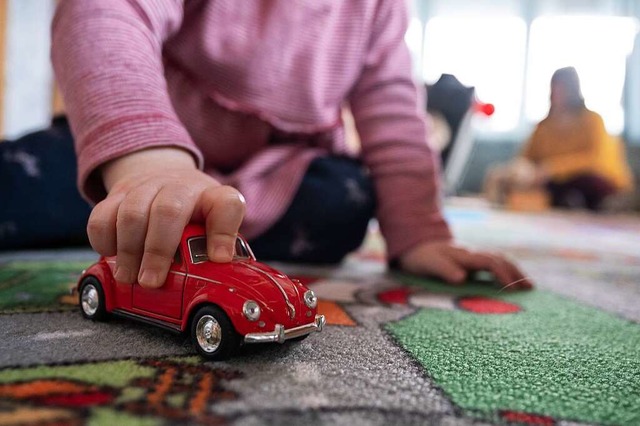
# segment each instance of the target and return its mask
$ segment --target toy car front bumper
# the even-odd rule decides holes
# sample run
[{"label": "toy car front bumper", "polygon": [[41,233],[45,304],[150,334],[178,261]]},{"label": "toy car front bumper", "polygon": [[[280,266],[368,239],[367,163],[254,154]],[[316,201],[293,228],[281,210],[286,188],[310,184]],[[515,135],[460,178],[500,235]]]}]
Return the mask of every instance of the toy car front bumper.
[{"label": "toy car front bumper", "polygon": [[315,332],[321,332],[323,329],[326,322],[324,315],[316,315],[314,322],[301,326],[289,329],[285,329],[283,325],[277,324],[272,332],[256,333],[248,333],[244,338],[244,343],[267,343],[274,342],[283,343],[287,340],[306,335]]}]

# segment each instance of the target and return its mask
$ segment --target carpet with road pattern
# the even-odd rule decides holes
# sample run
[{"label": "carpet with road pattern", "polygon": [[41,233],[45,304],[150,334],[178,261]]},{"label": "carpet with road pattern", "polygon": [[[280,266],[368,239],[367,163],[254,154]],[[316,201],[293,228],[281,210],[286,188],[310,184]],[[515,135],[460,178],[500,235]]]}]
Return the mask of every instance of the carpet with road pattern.
[{"label": "carpet with road pattern", "polygon": [[598,217],[582,213],[515,214],[491,210],[473,203],[459,202],[448,207],[447,215],[459,240],[471,246],[501,250],[517,260],[538,286],[533,292],[507,292],[486,283],[472,282],[462,287],[451,287],[435,281],[386,272],[382,244],[375,230],[362,249],[336,268],[275,265],[308,284],[320,297],[320,310],[329,320],[324,331],[298,343],[249,347],[227,362],[207,363],[196,356],[187,339],[149,326],[118,319],[99,324],[82,319],[70,290],[82,270],[95,259],[90,250],[0,254],[0,425],[43,424],[99,425],[226,424],[425,424],[640,425],[640,217]]}]

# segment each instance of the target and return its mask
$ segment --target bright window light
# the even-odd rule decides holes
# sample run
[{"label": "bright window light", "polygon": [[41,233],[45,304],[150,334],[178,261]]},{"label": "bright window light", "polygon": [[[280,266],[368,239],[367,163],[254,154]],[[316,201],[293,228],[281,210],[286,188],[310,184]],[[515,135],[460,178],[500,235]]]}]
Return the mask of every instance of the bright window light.
[{"label": "bright window light", "polygon": [[496,109],[495,114],[489,118],[483,119],[482,125],[478,130],[496,132],[513,130],[518,126],[520,117],[526,46],[526,24],[523,19],[511,16],[497,17],[443,17],[430,18],[425,27],[423,66],[423,77],[426,82],[433,83],[444,73],[454,74],[463,84],[476,87],[476,96],[483,102],[495,104]]},{"label": "bright window light", "polygon": [[588,107],[602,115],[608,130],[618,135],[624,128],[624,113],[621,99],[625,78],[626,60],[633,48],[634,38],[639,24],[635,18],[591,16],[548,16],[535,19],[531,25],[528,73],[526,93],[526,118],[532,122],[537,122],[547,115],[549,107],[550,77],[556,69],[567,66],[575,66],[580,76],[583,94]]},{"label": "bright window light", "polygon": [[404,38],[405,42],[410,50],[414,65],[414,71],[416,76],[420,76],[420,68],[421,64],[420,59],[423,38],[422,24],[419,19],[414,17],[410,21],[407,31]]}]

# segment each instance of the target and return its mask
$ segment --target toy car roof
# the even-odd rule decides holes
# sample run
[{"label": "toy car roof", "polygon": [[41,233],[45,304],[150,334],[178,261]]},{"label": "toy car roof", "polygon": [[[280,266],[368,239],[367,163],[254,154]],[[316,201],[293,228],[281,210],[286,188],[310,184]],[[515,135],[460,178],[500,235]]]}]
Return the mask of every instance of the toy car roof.
[{"label": "toy car roof", "polygon": [[[187,239],[189,238],[201,236],[205,236],[206,234],[206,229],[204,225],[195,223],[189,223],[185,228],[183,235],[183,239]],[[244,240],[244,236],[243,238],[239,233],[239,237],[240,235]]]},{"label": "toy car roof", "polygon": [[205,226],[204,226],[200,224],[190,223],[185,228],[183,235],[184,238],[189,238],[198,236],[202,236],[206,235],[206,231]]}]

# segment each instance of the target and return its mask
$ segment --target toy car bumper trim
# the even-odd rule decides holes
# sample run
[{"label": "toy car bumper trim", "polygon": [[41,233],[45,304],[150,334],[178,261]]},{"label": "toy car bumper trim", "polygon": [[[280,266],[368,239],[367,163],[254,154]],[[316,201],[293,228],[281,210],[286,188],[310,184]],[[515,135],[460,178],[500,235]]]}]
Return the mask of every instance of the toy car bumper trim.
[{"label": "toy car bumper trim", "polygon": [[321,332],[323,329],[326,322],[324,315],[316,315],[315,322],[286,330],[283,325],[277,324],[272,332],[256,333],[249,333],[244,338],[244,343],[268,343],[272,342],[283,343],[287,340],[306,335],[315,332]]}]

